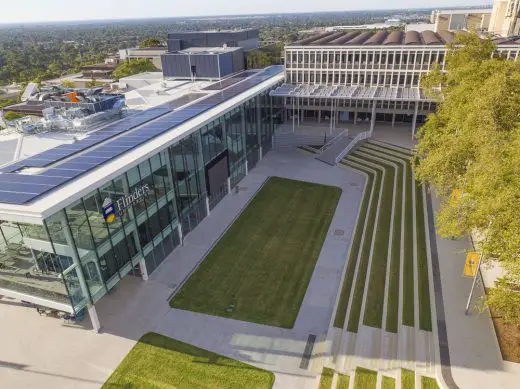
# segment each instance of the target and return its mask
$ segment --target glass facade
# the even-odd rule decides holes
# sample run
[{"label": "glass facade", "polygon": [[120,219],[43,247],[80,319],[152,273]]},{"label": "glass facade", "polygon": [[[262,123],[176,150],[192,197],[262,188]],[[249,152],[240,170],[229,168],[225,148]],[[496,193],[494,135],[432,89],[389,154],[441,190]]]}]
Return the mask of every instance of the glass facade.
[{"label": "glass facade", "polygon": [[162,262],[207,215],[209,210],[218,204],[272,146],[272,137],[276,126],[282,123],[280,108],[273,107],[269,93],[276,85],[221,115],[176,143],[132,167],[128,171],[46,219],[42,226],[0,221],[0,287],[71,305],[76,312],[97,301],[118,284],[121,279],[128,274],[139,276],[152,273]]}]

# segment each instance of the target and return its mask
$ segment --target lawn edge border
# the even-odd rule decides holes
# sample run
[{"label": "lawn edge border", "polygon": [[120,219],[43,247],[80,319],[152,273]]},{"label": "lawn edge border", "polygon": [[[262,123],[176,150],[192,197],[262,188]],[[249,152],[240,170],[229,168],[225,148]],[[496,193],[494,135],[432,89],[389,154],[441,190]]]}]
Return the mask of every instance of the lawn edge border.
[{"label": "lawn edge border", "polygon": [[168,303],[171,309],[178,309],[171,306],[170,303],[176,295],[188,280],[197,270],[209,254],[220,241],[221,239],[228,231],[238,218],[242,215],[243,211],[247,208],[260,191],[265,185],[273,176],[268,176],[261,184],[257,190],[253,194],[250,199],[246,202],[239,212],[231,221],[222,232],[218,236],[210,247],[206,251],[202,256],[200,260],[195,264],[189,272],[175,288],[172,292],[168,297]]}]

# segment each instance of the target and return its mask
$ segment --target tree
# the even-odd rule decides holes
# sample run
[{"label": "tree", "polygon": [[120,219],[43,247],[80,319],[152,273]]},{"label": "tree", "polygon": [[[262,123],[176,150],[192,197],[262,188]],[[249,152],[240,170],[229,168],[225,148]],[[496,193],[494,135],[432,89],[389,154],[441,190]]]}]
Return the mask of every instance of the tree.
[{"label": "tree", "polygon": [[[510,312],[503,318],[520,326],[520,306],[515,305],[519,298],[510,298],[511,294],[517,294],[520,286],[520,195],[520,63],[501,58],[496,54],[494,45],[490,39],[481,39],[475,34],[458,35],[454,44],[449,47],[446,59],[446,73],[436,69],[422,79],[422,85],[429,94],[440,97],[437,111],[430,115],[418,134],[419,142],[415,152],[414,167],[418,179],[430,183],[443,198],[437,222],[438,232],[443,236],[461,236],[478,230],[486,237],[478,246],[487,258],[493,257],[499,260],[507,275],[496,284],[496,291],[490,295],[488,302],[502,312]],[[461,196],[450,196],[455,189]]]},{"label": "tree", "polygon": [[141,42],[139,46],[141,48],[157,47],[161,46],[161,42],[159,39],[155,38],[149,38],[142,41]]},{"label": "tree", "polygon": [[61,85],[67,88],[75,88],[76,86],[73,81],[72,81],[68,79],[65,79],[61,81]]},{"label": "tree", "polygon": [[15,120],[24,117],[24,115],[22,114],[10,111],[6,112],[4,114],[5,121],[6,120],[10,121]]},{"label": "tree", "polygon": [[86,88],[93,88],[105,85],[105,83],[98,81],[97,81],[94,79],[93,79],[85,84]]},{"label": "tree", "polygon": [[113,72],[113,76],[118,79],[140,73],[145,72],[153,72],[158,70],[149,59],[134,59],[132,60],[128,60],[118,66]]}]

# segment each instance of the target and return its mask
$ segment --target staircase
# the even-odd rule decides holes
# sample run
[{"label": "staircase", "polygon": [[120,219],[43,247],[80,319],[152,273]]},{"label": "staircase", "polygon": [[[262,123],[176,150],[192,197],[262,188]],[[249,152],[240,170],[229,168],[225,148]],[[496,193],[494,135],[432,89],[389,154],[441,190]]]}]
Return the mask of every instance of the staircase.
[{"label": "staircase", "polygon": [[370,131],[365,131],[367,132],[362,132],[353,137],[348,136],[348,132],[343,133],[335,139],[334,143],[333,143],[328,147],[324,147],[316,158],[317,159],[332,166],[334,166],[340,161],[352,150],[359,144],[363,142],[371,137]]},{"label": "staircase", "polygon": [[336,158],[353,140],[353,138],[348,136],[348,131],[346,131],[335,139],[334,143],[333,143],[322,149],[320,154],[315,158],[330,165],[333,166],[336,164]]}]

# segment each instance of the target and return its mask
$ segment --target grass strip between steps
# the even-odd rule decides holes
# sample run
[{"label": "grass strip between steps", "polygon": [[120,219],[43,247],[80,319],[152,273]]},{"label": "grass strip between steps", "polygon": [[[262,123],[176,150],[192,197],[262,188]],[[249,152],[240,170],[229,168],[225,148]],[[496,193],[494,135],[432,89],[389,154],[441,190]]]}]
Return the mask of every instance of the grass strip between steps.
[{"label": "grass strip between steps", "polygon": [[349,300],[351,293],[356,265],[361,243],[363,231],[367,215],[371,191],[374,183],[374,173],[371,172],[365,169],[361,169],[346,162],[340,162],[345,165],[364,172],[368,175],[364,195],[361,203],[358,220],[355,228],[355,232],[353,237],[345,275],[340,294],[340,296],[334,322],[334,326],[338,328],[343,328]]}]

